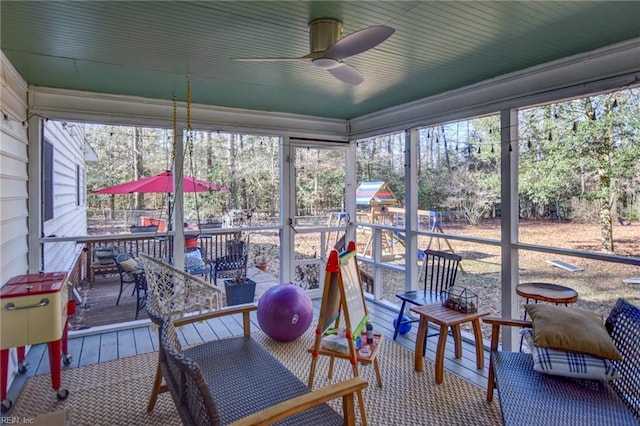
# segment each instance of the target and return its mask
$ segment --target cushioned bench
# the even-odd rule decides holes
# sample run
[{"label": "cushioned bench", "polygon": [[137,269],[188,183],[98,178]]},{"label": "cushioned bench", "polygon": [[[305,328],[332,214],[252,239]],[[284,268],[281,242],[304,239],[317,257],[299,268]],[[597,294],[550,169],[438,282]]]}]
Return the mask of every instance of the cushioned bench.
[{"label": "cushioned bench", "polygon": [[[256,309],[256,305],[243,305],[170,321],[164,318],[160,330],[161,350],[159,354],[161,371],[184,425],[224,424],[249,425],[275,423],[297,425],[354,425],[356,420],[354,394],[367,386],[367,382],[360,378],[353,378],[312,392],[308,387],[251,337],[249,331],[249,312]],[[206,342],[186,349],[181,348],[174,327],[234,313],[242,313],[245,335]],[[342,416],[325,403],[338,397],[342,398],[343,411]],[[159,322],[157,317],[148,304],[147,308],[154,322]]]},{"label": "cushioned bench", "polygon": [[531,327],[532,322],[519,320],[508,320],[497,318],[486,318],[482,320],[492,325],[491,353],[487,397],[488,402],[492,400],[494,388],[498,390],[504,425],[600,425],[640,425],[640,309],[620,298],[610,313],[605,325],[615,345],[623,358],[619,361],[613,361],[620,373],[620,377],[609,382],[594,380],[582,380],[544,374],[534,370],[532,356],[525,353],[499,352],[498,347],[500,326]]}]

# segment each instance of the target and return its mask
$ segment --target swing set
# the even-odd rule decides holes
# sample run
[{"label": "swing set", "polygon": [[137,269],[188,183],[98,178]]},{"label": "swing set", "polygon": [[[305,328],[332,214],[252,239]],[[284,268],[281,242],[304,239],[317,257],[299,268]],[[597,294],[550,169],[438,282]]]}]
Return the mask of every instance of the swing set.
[{"label": "swing set", "polygon": [[[363,182],[356,191],[356,204],[362,206],[369,206],[369,212],[359,214],[359,219],[374,224],[393,226],[403,226],[405,219],[405,208],[398,207],[399,201],[385,182]],[[399,243],[404,249],[406,237],[401,231],[385,229],[382,233],[382,246],[383,256],[395,258],[397,254],[395,248]],[[424,223],[428,232],[444,234],[438,212],[430,210],[418,210],[418,222],[421,227]],[[373,231],[365,230],[366,243],[359,245],[359,255],[371,256],[373,248]],[[426,249],[430,249],[436,238],[437,250],[442,251],[441,240],[445,243],[451,253],[455,253],[452,245],[446,237],[437,237],[430,235]]]}]

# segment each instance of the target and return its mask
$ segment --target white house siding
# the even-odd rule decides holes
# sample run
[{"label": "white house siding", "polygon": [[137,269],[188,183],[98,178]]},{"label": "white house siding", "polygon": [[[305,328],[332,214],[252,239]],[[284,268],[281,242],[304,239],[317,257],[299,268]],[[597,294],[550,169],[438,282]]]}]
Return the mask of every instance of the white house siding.
[{"label": "white house siding", "polygon": [[[40,265],[29,267],[29,250],[40,250],[38,243],[29,248],[29,215],[40,217],[40,211],[29,211],[29,197],[39,197],[39,194],[29,194],[29,179],[41,179],[40,173],[29,177],[29,148],[31,144],[41,147],[41,140],[29,140],[28,118],[28,86],[1,51],[0,54],[1,83],[0,94],[0,286],[4,285],[10,278],[36,270],[55,271],[68,270],[73,266],[81,247],[72,242],[44,244],[44,268]],[[82,124],[70,123],[64,126],[62,121],[47,120],[42,125],[44,137],[53,145],[53,218],[45,222],[42,229],[43,235],[71,236],[86,235],[86,180],[84,128]],[[12,383],[16,370],[16,354],[12,349],[10,359],[8,385]],[[81,168],[80,206],[77,199],[77,166]],[[31,232],[39,233],[38,229]]]},{"label": "white house siding", "polygon": [[2,52],[0,59],[1,76],[0,97],[0,102],[2,114],[0,118],[0,279],[0,285],[4,285],[8,279],[16,275],[25,274],[28,269],[28,213],[27,208],[28,188],[28,173],[27,169],[28,157],[28,147],[27,130],[25,124],[27,120],[27,85]]},{"label": "white house siding", "polygon": [[[1,82],[0,95],[1,116],[0,121],[0,278],[0,286],[4,285],[13,276],[24,274],[28,271],[28,212],[27,207],[28,189],[27,156],[28,147],[27,130],[23,124],[27,119],[27,85],[2,53],[0,57]],[[15,351],[10,353],[8,385],[12,382],[15,374],[17,360]]]},{"label": "white house siding", "polygon": [[[85,144],[84,124],[49,120],[43,126],[44,139],[53,145],[53,218],[43,223],[43,233],[45,237],[53,236],[64,237],[86,235],[87,226],[86,215],[86,169],[84,156]],[[82,247],[72,242],[44,243],[44,271],[61,271],[70,269]],[[77,185],[76,169],[79,165],[81,175],[80,206],[77,202]]]}]

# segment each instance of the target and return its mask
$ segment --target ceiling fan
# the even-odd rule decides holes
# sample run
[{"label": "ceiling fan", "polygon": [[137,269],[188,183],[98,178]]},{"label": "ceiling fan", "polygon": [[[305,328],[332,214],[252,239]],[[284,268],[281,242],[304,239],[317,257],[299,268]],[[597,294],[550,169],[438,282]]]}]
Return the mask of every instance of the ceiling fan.
[{"label": "ceiling fan", "polygon": [[373,48],[384,41],[394,33],[395,29],[384,26],[370,26],[342,38],[343,23],[335,19],[323,18],[314,20],[309,23],[310,53],[300,57],[276,57],[254,58],[232,58],[238,61],[306,61],[318,68],[326,70],[339,80],[348,84],[357,85],[364,81],[364,77],[358,70],[341,61],[348,57],[353,56]]}]

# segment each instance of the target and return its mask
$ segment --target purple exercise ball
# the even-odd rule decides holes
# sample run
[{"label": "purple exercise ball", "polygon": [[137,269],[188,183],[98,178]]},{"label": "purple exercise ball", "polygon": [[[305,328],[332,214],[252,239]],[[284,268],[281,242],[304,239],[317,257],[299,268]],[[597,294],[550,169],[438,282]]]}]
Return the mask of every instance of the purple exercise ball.
[{"label": "purple exercise ball", "polygon": [[258,322],[263,332],[275,340],[286,342],[294,340],[301,336],[308,328],[312,322],[313,314],[313,307],[311,299],[301,288],[296,285],[290,284],[279,284],[268,289],[259,300],[257,311],[257,316]]}]

